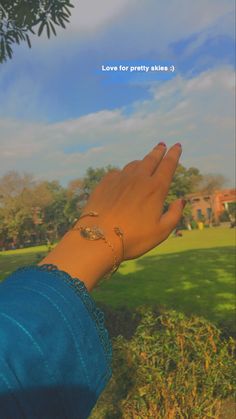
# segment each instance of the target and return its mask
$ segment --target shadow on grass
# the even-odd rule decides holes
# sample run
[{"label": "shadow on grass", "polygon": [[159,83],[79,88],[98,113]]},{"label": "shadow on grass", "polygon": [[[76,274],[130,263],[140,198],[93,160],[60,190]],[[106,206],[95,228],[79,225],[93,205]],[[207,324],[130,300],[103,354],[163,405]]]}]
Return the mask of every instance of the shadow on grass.
[{"label": "shadow on grass", "polygon": [[[97,302],[101,302],[114,308],[126,307],[131,308],[142,305],[149,305],[163,307],[180,311],[186,314],[194,314],[202,316],[228,331],[231,334],[236,335],[235,314],[235,293],[236,289],[235,278],[235,250],[233,246],[213,248],[188,250],[176,253],[148,255],[148,254],[136,260],[136,271],[125,274],[119,270],[110,281],[104,283],[93,291],[93,296]],[[4,278],[19,267],[37,263],[43,258],[46,252],[30,253],[26,254],[0,255],[0,279]]]},{"label": "shadow on grass", "polygon": [[111,281],[103,284],[93,292],[94,298],[113,307],[126,306],[131,308],[144,304],[163,307],[177,310],[189,315],[194,314],[202,316],[236,335],[235,316],[235,250],[233,246],[207,249],[198,249],[163,255],[147,255],[136,261],[137,271],[128,274],[116,273]]}]

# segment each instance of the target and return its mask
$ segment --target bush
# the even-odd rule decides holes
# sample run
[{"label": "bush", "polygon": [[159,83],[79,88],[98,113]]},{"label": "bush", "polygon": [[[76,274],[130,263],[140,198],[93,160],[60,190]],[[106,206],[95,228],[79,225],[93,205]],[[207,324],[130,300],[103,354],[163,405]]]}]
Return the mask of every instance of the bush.
[{"label": "bush", "polygon": [[102,310],[105,316],[105,324],[111,338],[114,338],[120,335],[124,336],[128,340],[130,340],[134,334],[139,323],[140,323],[142,316],[141,314],[135,311],[124,306],[114,310],[110,307],[103,303],[98,303],[99,308]]},{"label": "bush", "polygon": [[221,338],[220,331],[206,320],[196,317],[187,318],[183,314],[172,311],[157,314],[151,308],[141,307],[138,311],[141,316],[141,320],[132,337],[129,341],[120,335],[113,339],[113,375],[111,380],[98,402],[91,415],[91,419],[137,419],[142,418],[179,419],[186,418],[197,419],[210,417],[217,419],[220,407],[221,400],[233,394],[235,387],[234,341],[231,337],[226,341]]}]

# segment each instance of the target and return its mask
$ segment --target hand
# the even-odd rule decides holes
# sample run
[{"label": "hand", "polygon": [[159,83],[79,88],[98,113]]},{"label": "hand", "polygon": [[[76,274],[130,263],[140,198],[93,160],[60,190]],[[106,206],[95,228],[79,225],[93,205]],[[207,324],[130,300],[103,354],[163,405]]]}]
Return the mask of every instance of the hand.
[{"label": "hand", "polygon": [[184,201],[180,199],[172,203],[168,211],[163,215],[163,206],[182,151],[181,145],[177,143],[166,152],[166,147],[164,143],[159,143],[154,149],[141,160],[136,160],[129,163],[121,170],[114,170],[110,172],[105,176],[92,193],[83,212],[94,211],[98,212],[99,217],[86,217],[79,223],[86,225],[96,224],[107,232],[112,231],[114,226],[119,226],[122,230],[124,234],[124,260],[133,259],[139,257],[158,245],[166,239],[176,226],[181,218],[184,205]]},{"label": "hand", "polygon": [[[97,225],[102,229],[107,240],[114,246],[114,250],[119,261],[136,258],[144,254],[166,239],[178,223],[182,215],[184,205],[181,199],[174,201],[167,212],[163,215],[163,205],[179,160],[182,150],[180,145],[176,144],[166,153],[166,146],[160,143],[142,160],[137,160],[130,163],[121,170],[114,170],[105,176],[92,193],[83,212],[95,211],[100,215],[96,217],[84,217],[77,222],[81,225],[88,226]],[[85,239],[76,231],[69,231],[53,249],[38,265],[46,263],[53,264],[73,277],[81,279],[89,291],[92,291],[102,277],[112,270],[114,262],[111,249],[103,240],[90,241]],[[120,227],[124,234],[124,257],[120,238],[112,230],[116,226]]]}]

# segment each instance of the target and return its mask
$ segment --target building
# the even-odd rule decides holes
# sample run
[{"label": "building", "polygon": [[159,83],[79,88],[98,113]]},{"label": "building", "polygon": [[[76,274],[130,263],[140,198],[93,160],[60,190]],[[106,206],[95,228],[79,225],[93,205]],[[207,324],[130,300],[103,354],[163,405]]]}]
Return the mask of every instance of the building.
[{"label": "building", "polygon": [[192,212],[192,216],[195,221],[205,220],[206,222],[219,221],[219,217],[225,210],[229,212],[231,205],[236,203],[236,189],[226,189],[222,190],[218,190],[210,194],[202,192],[187,195],[187,201],[191,204]]}]

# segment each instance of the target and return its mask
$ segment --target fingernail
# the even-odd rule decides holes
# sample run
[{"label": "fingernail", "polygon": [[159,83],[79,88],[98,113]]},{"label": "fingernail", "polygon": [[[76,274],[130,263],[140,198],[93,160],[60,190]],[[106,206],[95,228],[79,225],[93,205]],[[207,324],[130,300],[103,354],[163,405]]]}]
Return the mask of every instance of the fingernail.
[{"label": "fingernail", "polygon": [[183,208],[184,208],[187,202],[187,200],[183,199],[181,200],[182,204]]},{"label": "fingernail", "polygon": [[178,142],[178,143],[175,144],[175,146],[177,146],[181,148],[182,148],[182,144]]},{"label": "fingernail", "polygon": [[159,145],[166,147],[166,144],[164,142],[160,142],[156,145],[159,146],[161,146]]}]

